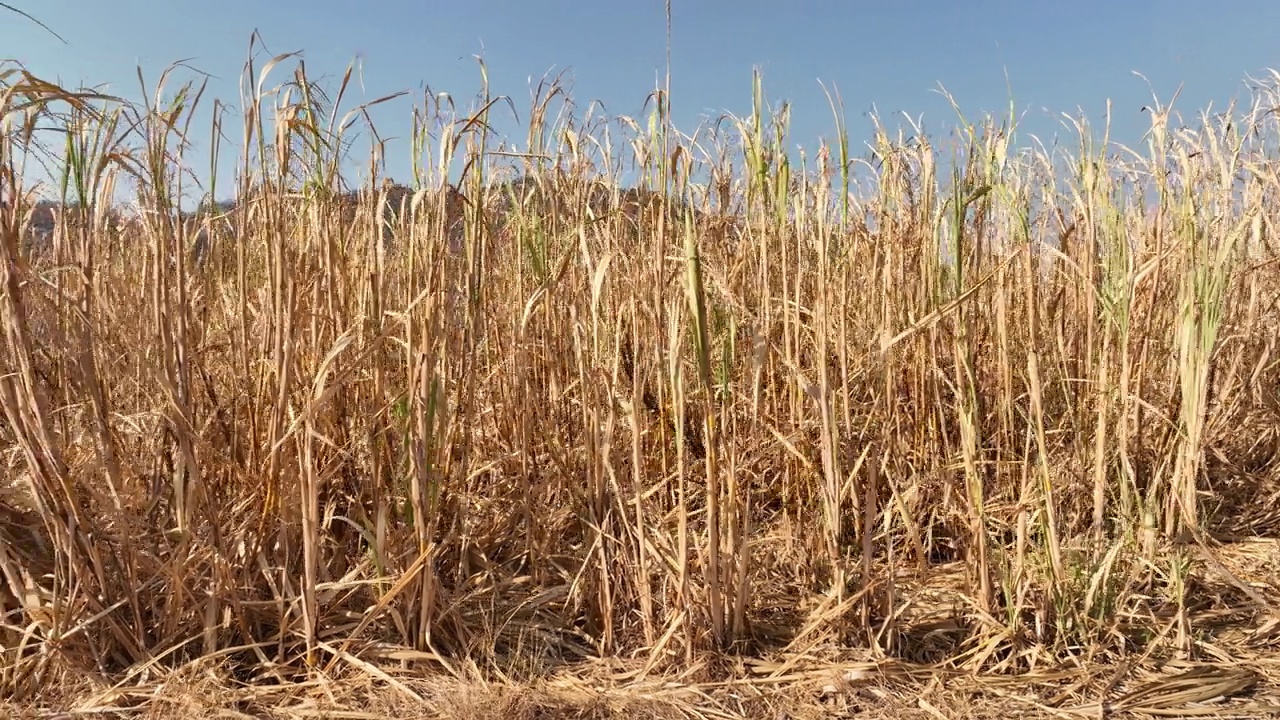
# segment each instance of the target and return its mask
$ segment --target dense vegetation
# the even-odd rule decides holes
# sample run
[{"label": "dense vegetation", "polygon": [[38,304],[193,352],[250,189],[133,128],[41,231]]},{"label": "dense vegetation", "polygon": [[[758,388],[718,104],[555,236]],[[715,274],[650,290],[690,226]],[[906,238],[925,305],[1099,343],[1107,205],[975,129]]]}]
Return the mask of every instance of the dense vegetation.
[{"label": "dense vegetation", "polygon": [[[240,681],[297,682],[311,670],[436,671],[516,679],[596,656],[635,664],[631,675],[716,676],[733,657],[877,658],[1003,673],[1137,657],[1219,658],[1275,650],[1280,481],[1280,367],[1276,93],[1260,87],[1248,108],[1187,125],[1157,106],[1147,149],[1129,152],[1099,142],[1083,119],[1073,153],[1015,148],[1009,122],[961,126],[957,153],[945,158],[927,137],[880,129],[866,158],[855,158],[836,104],[836,138],[792,163],[785,110],[768,111],[757,81],[756,112],[686,136],[669,126],[664,92],[655,92],[652,117],[583,124],[554,85],[539,88],[518,154],[489,135],[487,120],[501,106],[485,93],[465,118],[429,94],[414,111],[414,178],[398,189],[373,179],[354,192],[337,175],[345,125],[299,69],[276,89],[267,84],[282,71],[249,67],[244,116],[239,202],[198,217],[181,215],[183,140],[221,135],[187,124],[202,96],[193,85],[147,107],[57,88],[13,67],[3,77],[0,422],[3,469],[1,687],[18,699],[91,672],[118,682],[213,659]],[[33,206],[22,167],[43,137],[61,160],[61,211],[48,243],[29,243]],[[218,219],[210,254],[191,254],[202,221]],[[53,121],[63,132],[52,145],[35,128]],[[121,192],[137,211],[120,220]]]}]

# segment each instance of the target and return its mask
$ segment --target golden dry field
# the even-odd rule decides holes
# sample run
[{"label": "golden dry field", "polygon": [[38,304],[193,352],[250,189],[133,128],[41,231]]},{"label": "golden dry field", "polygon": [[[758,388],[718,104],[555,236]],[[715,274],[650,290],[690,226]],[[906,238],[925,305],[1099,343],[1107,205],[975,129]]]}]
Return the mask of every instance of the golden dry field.
[{"label": "golden dry field", "polygon": [[[316,84],[295,56],[244,68],[243,123],[194,124],[196,109],[214,102],[198,84],[148,86],[149,104],[59,87],[11,64],[0,70],[0,515],[0,705],[15,717],[656,718],[1268,717],[1280,708],[1280,87],[1262,85],[1225,115],[1181,114],[1154,102],[1145,146],[1124,149],[1098,140],[1106,130],[1078,118],[1074,149],[1022,148],[1009,120],[989,116],[942,139],[884,126],[869,139],[849,138],[840,101],[832,97],[833,137],[794,153],[786,106],[770,107],[757,75],[752,113],[681,133],[669,120],[666,89],[653,92],[646,117],[583,118],[550,81],[519,111],[528,135],[506,143],[489,125],[509,101],[483,88],[471,105],[426,94],[396,101],[412,104],[414,178],[385,182],[372,155],[360,182],[340,176],[346,137],[369,129],[344,80]],[[202,199],[183,152],[225,136],[243,151],[236,178],[218,178],[216,196],[238,201],[182,213],[179,199]],[[32,181],[43,162],[53,182]]]}]

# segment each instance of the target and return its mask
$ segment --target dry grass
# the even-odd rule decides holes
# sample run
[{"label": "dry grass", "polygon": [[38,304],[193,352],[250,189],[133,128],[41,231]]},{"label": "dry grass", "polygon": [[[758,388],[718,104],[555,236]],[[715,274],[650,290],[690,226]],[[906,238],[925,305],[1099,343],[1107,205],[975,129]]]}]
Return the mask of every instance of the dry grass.
[{"label": "dry grass", "polygon": [[[878,132],[866,161],[853,159],[836,102],[837,139],[789,165],[786,111],[767,112],[758,82],[755,113],[683,136],[670,127],[661,90],[646,120],[578,118],[556,85],[540,86],[519,153],[495,144],[486,122],[504,106],[486,90],[467,114],[430,95],[415,108],[412,193],[371,183],[355,197],[339,186],[343,85],[330,103],[299,66],[280,87],[269,86],[289,57],[247,69],[238,209],[208,225],[180,215],[182,154],[201,87],[140,107],[55,87],[12,67],[2,80],[0,446],[4,454],[0,685],[12,708],[159,716],[402,717],[872,717],[1095,716],[1107,709],[1152,715],[1273,712],[1280,625],[1280,396],[1275,89],[1261,86],[1247,108],[1187,125],[1158,105],[1145,152],[1098,147],[1083,120],[1075,153],[1016,150],[1009,122],[962,126],[956,156],[945,159],[926,138]],[[28,242],[32,206],[22,172],[42,144],[56,150],[66,202],[50,245]],[[112,209],[122,180],[135,212]],[[191,253],[201,226],[212,244]]]}]

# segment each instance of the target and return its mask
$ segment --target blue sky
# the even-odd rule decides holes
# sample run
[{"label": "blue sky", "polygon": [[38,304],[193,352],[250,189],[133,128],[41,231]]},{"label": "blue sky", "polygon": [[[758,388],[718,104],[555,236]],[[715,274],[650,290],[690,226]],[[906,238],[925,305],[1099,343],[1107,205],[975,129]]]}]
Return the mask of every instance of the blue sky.
[{"label": "blue sky", "polygon": [[[1234,0],[1221,6],[1186,0],[1081,0],[1067,5],[1040,0],[896,1],[867,2],[675,0],[672,55],[674,117],[679,128],[691,132],[703,118],[721,113],[750,114],[752,69],[759,67],[770,102],[792,101],[792,144],[812,149],[835,128],[820,82],[840,90],[855,151],[873,136],[867,113],[874,106],[892,128],[901,124],[900,111],[923,119],[930,135],[945,134],[956,118],[937,88],[950,90],[968,118],[1007,112],[1011,98],[1023,119],[1022,133],[1064,134],[1059,113],[1082,110],[1100,127],[1107,98],[1113,99],[1113,138],[1135,144],[1149,124],[1141,110],[1154,92],[1165,102],[1183,84],[1177,107],[1188,115],[1244,95],[1244,81],[1280,64],[1280,47],[1273,38],[1280,21],[1280,3],[1270,0]],[[413,2],[406,0],[360,3],[331,0],[225,0],[219,3],[188,0],[7,0],[51,26],[69,42],[65,45],[27,21],[8,14],[0,16],[0,55],[18,60],[38,75],[72,85],[110,83],[110,89],[134,100],[140,96],[135,69],[140,65],[150,85],[171,62],[183,60],[212,75],[202,119],[207,118],[212,96],[234,104],[251,33],[257,29],[271,54],[302,50],[310,74],[336,83],[351,60],[361,61],[363,86],[352,87],[346,106],[398,91],[444,90],[467,102],[481,88],[475,54],[486,58],[493,93],[511,95],[522,122],[527,119],[531,82],[566,70],[579,111],[599,100],[609,114],[636,115],[665,70],[665,21],[663,0]],[[410,96],[381,107],[373,115],[381,134],[401,138],[388,146],[388,173],[399,180],[408,179]],[[523,134],[504,108],[496,125],[522,143]],[[223,167],[232,168],[238,148],[224,146]],[[294,65],[287,63],[272,78],[285,81]],[[197,175],[208,162],[196,153]],[[202,144],[208,129],[196,132]]]}]

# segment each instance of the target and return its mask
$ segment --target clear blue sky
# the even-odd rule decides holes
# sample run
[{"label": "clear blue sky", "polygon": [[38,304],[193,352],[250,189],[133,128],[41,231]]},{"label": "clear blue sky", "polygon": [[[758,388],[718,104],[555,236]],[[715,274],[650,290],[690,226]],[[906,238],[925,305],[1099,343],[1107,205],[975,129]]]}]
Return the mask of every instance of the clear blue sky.
[{"label": "clear blue sky", "polygon": [[[969,118],[1007,111],[1010,98],[1025,117],[1023,129],[1048,139],[1063,132],[1058,113],[1082,110],[1100,127],[1107,98],[1114,100],[1113,136],[1134,144],[1149,124],[1141,109],[1154,91],[1166,102],[1183,83],[1177,107],[1190,116],[1212,102],[1220,109],[1235,95],[1245,100],[1244,80],[1280,65],[1280,1],[1233,0],[1220,6],[1187,0],[1080,0],[1067,4],[1037,0],[973,0],[969,2],[674,0],[673,97],[677,127],[691,132],[702,118],[726,111],[745,116],[750,113],[752,68],[760,67],[770,102],[793,102],[793,142],[811,149],[835,127],[819,82],[840,89],[856,153],[872,136],[867,113],[874,105],[889,125],[900,125],[899,111],[923,117],[931,136],[945,132],[956,117],[936,89],[945,85]],[[527,119],[531,81],[567,69],[580,111],[594,99],[611,113],[635,115],[665,70],[665,24],[663,0],[517,0],[339,2],[335,0],[169,0],[7,0],[36,16],[68,40],[67,46],[17,15],[0,14],[0,56],[18,59],[36,74],[72,85],[110,83],[112,91],[138,99],[137,66],[152,85],[166,66],[179,59],[215,76],[208,94],[235,104],[251,31],[259,30],[271,54],[302,50],[310,73],[336,82],[350,61],[361,59],[364,85],[354,87],[346,106],[401,90],[419,91],[425,84],[469,101],[480,87],[475,54],[486,57],[494,93],[512,96],[522,122]],[[373,115],[382,134],[402,138],[389,146],[388,172],[402,181],[409,176],[407,135],[412,96],[383,107]],[[223,166],[230,167],[238,148],[224,146]],[[497,126],[523,140],[517,125],[501,120]],[[272,77],[281,82],[294,67],[288,63]]]}]

